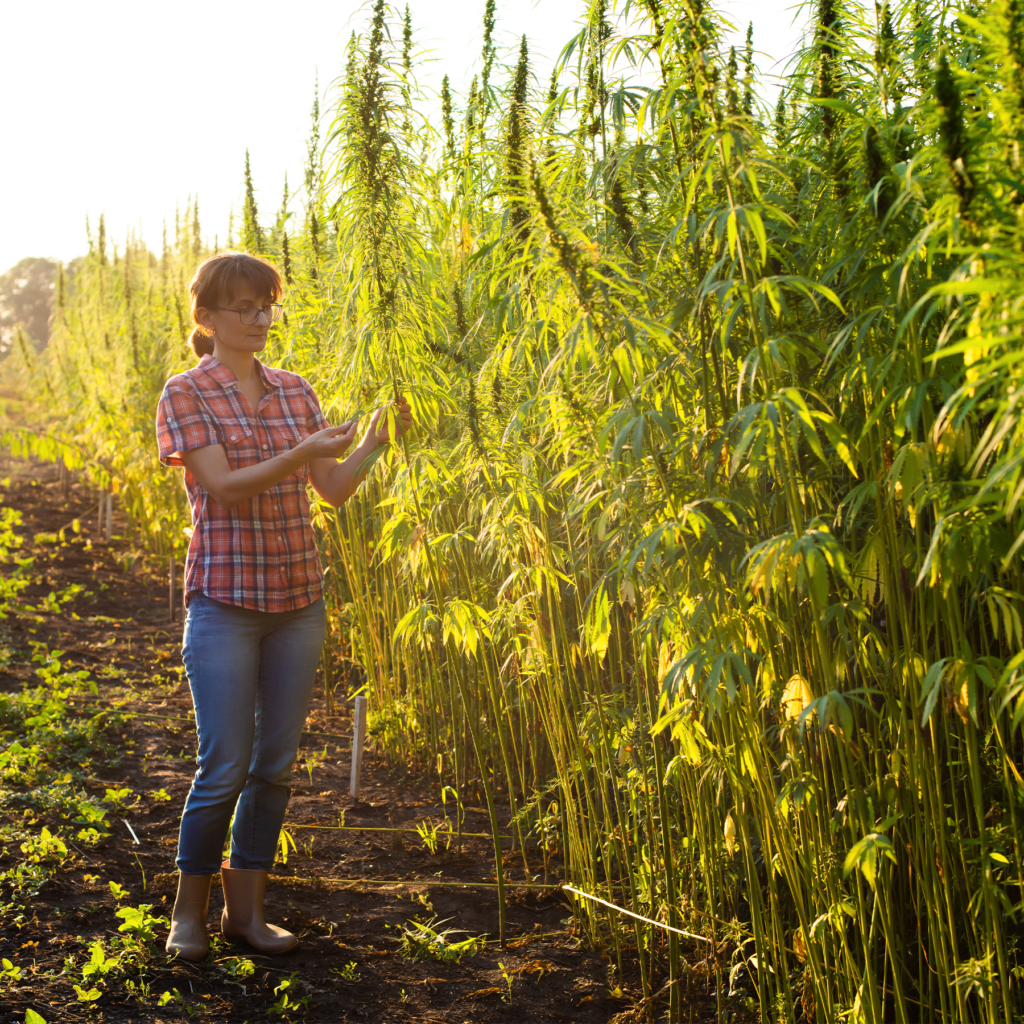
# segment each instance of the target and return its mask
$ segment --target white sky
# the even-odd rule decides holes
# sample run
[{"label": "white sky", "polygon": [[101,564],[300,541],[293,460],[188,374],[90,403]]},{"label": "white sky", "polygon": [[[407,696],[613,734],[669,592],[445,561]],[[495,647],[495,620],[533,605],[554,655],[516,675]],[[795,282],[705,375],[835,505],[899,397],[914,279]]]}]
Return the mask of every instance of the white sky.
[{"label": "white sky", "polygon": [[[293,0],[286,4],[249,0],[244,5],[223,0],[182,0],[167,4],[129,0],[49,0],[45,3],[13,0],[3,6],[4,53],[0,63],[0,96],[4,96],[3,155],[0,159],[0,272],[29,254],[68,260],[86,250],[85,217],[94,225],[105,212],[109,235],[121,248],[128,227],[135,227],[154,250],[159,247],[163,219],[173,222],[175,206],[198,194],[203,235],[226,237],[229,208],[240,201],[245,149],[249,148],[260,211],[268,217],[278,208],[285,172],[293,188],[300,186],[316,73],[323,88],[341,72],[348,36],[365,25],[367,7],[355,0]],[[437,89],[444,73],[462,90],[472,76],[481,51],[483,0],[410,0],[417,49],[434,51],[420,81]],[[498,0],[499,61],[513,62],[521,33],[527,34],[539,79],[577,28],[585,0]],[[801,33],[794,21],[797,0],[720,0],[718,8],[744,32],[753,19],[755,47],[769,55],[759,63],[766,72],[794,51]]]}]

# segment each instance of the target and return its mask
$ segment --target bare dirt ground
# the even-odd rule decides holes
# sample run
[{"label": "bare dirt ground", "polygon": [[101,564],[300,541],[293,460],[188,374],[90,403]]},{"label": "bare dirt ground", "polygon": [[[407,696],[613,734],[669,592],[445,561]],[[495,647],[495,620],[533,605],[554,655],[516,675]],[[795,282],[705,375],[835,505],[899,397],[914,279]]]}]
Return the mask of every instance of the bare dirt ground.
[{"label": "bare dirt ground", "polygon": [[[506,949],[497,945],[498,912],[490,838],[472,838],[430,854],[416,832],[382,831],[444,821],[437,784],[369,753],[365,764],[363,801],[354,806],[348,796],[350,711],[328,717],[319,686],[293,779],[293,793],[285,827],[294,840],[268,889],[267,914],[301,936],[300,947],[276,959],[219,939],[220,889],[214,888],[209,916],[215,947],[205,964],[168,961],[161,950],[167,930],[159,929],[145,982],[153,995],[141,1002],[123,987],[108,985],[94,1001],[79,1002],[66,958],[87,959],[91,941],[118,936],[117,907],[150,903],[154,915],[170,911],[178,819],[195,767],[190,697],[180,661],[181,621],[169,623],[166,569],[135,557],[125,524],[115,515],[113,543],[103,545],[97,532],[96,495],[75,483],[66,499],[54,466],[20,463],[0,457],[0,503],[22,511],[23,554],[35,557],[30,601],[77,583],[85,590],[58,613],[8,618],[0,624],[8,665],[0,671],[0,692],[35,684],[32,641],[65,651],[65,666],[90,672],[100,694],[75,696],[85,715],[108,705],[133,714],[121,731],[118,756],[90,767],[81,783],[99,799],[109,789],[130,789],[109,819],[110,838],[98,846],[79,845],[65,829],[72,857],[58,875],[43,886],[23,919],[0,921],[0,955],[25,969],[21,978],[0,984],[0,1021],[24,1021],[29,1007],[52,1022],[186,1019],[244,1022],[270,1020],[426,1022],[606,1022],[629,1008],[636,989],[609,990],[608,964],[573,936],[569,905],[558,890],[520,887],[509,890]],[[489,942],[459,962],[415,961],[399,955],[401,925],[434,919]],[[467,805],[465,832],[487,833],[486,808]],[[281,1009],[273,990],[291,977],[292,1008]],[[523,860],[507,855],[506,876],[523,882]],[[32,539],[65,528],[65,544]],[[247,976],[229,970],[244,958],[256,968]],[[155,996],[176,991],[174,1001],[157,1008]],[[110,890],[112,880],[127,890],[118,900]],[[47,824],[46,815],[35,816],[34,828]],[[689,1011],[707,1019],[698,1002]],[[4,810],[8,822],[22,812]]]}]

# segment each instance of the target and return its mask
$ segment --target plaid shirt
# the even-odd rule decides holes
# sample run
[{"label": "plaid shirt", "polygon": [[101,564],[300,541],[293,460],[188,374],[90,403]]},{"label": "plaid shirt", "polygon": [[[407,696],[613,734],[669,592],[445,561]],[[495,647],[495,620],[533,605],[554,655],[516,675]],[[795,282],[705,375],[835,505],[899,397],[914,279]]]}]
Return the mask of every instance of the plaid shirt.
[{"label": "plaid shirt", "polygon": [[[308,468],[307,464],[274,486],[229,510],[216,503],[186,468],[185,481],[194,527],[185,569],[185,597],[198,592],[223,603],[269,612],[300,609],[323,595],[323,576],[311,524],[307,492]],[[254,418],[232,372],[211,355],[204,355],[197,366],[168,380],[157,408],[156,427],[160,461],[167,466],[183,466],[180,453],[204,446],[222,443],[233,471],[287,452],[310,434],[328,427],[314,390],[300,375],[256,363],[265,389]]]}]

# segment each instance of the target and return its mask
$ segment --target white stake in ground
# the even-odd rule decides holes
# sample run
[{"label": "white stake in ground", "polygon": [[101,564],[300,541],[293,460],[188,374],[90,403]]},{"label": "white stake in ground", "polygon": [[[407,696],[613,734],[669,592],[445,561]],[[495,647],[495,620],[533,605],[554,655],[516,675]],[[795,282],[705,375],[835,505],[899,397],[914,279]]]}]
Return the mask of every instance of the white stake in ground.
[{"label": "white stake in ground", "polygon": [[366,728],[366,719],[368,702],[366,696],[356,696],[353,723],[352,756],[350,795],[353,801],[358,801],[360,792],[360,780],[362,759]]}]

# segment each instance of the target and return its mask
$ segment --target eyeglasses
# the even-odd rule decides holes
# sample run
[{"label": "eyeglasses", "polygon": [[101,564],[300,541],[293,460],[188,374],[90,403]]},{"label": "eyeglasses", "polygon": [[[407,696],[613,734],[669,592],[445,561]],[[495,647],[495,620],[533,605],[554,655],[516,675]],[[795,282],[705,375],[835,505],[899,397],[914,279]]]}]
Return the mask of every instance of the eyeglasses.
[{"label": "eyeglasses", "polygon": [[247,307],[240,309],[235,309],[228,307],[213,307],[216,309],[235,312],[238,314],[243,325],[253,325],[257,323],[262,312],[269,324],[279,319],[283,311],[283,304],[275,303],[260,307]]}]

